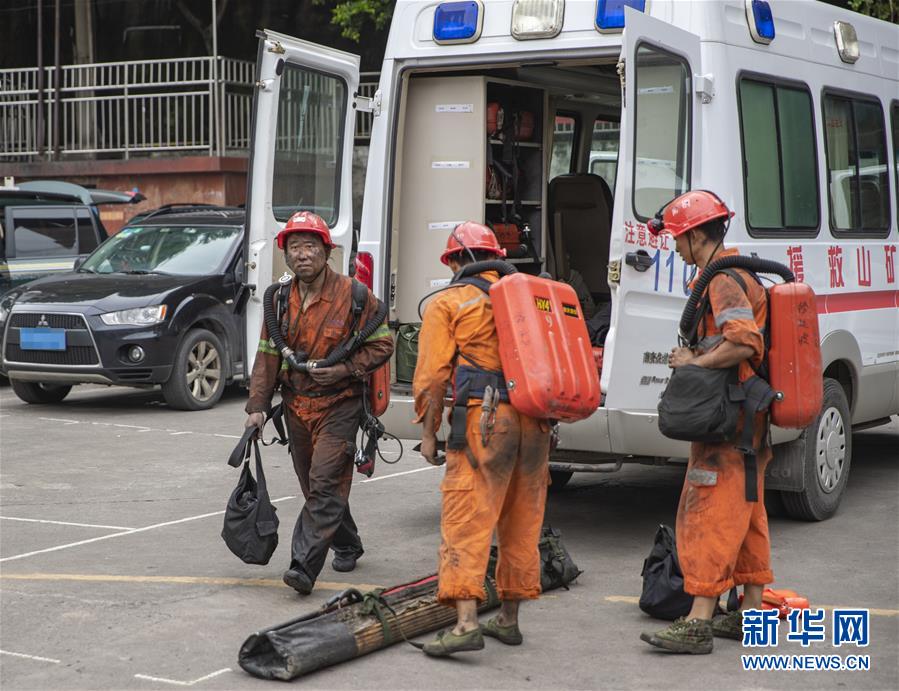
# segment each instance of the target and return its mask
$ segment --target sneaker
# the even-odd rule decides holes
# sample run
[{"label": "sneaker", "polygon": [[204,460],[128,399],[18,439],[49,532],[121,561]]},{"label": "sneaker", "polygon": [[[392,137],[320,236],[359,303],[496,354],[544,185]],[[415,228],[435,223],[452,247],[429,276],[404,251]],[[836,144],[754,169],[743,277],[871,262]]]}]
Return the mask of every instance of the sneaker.
[{"label": "sneaker", "polygon": [[351,553],[336,553],[332,561],[331,565],[334,570],[340,572],[350,572],[354,570],[358,559],[362,556],[363,552],[361,549],[360,551]]},{"label": "sneaker", "polygon": [[711,624],[712,632],[713,636],[723,638],[738,640],[743,640],[742,617],[742,612],[738,610],[713,617]]},{"label": "sneaker", "polygon": [[713,638],[711,623],[707,620],[695,619],[687,620],[681,617],[666,628],[654,633],[641,633],[640,638],[651,645],[676,653],[687,654],[707,654],[712,652]]},{"label": "sneaker", "polygon": [[523,637],[517,624],[507,626],[503,626],[498,623],[498,616],[488,620],[486,624],[482,626],[483,635],[498,639],[501,642],[507,645],[521,645],[523,641]]},{"label": "sneaker", "polygon": [[455,634],[450,630],[440,632],[434,640],[423,645],[422,649],[425,654],[434,657],[446,657],[458,652],[482,650],[485,646],[482,633],[480,627],[462,634]]},{"label": "sneaker", "polygon": [[284,572],[282,579],[284,583],[292,588],[302,595],[309,595],[313,589],[314,583],[302,569],[293,567]]}]

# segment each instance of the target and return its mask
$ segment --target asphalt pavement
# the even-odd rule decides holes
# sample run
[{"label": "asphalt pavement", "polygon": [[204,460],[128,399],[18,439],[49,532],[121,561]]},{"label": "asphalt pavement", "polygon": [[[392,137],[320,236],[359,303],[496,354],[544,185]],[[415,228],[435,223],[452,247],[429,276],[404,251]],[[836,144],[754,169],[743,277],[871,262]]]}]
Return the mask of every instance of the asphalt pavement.
[{"label": "asphalt pavement", "polygon": [[[338,573],[326,566],[312,595],[302,598],[279,579],[289,560],[289,535],[302,502],[289,458],[280,446],[264,450],[269,487],[281,520],[281,544],[268,566],[246,566],[229,552],[220,538],[223,508],[240,472],[225,463],[243,428],[245,393],[231,389],[213,411],[187,413],[168,409],[157,392],[80,386],[59,406],[26,406],[5,386],[0,388],[0,686],[6,691],[25,689],[256,689],[275,685],[249,676],[236,663],[240,644],[253,632],[311,611],[343,588],[393,585],[435,572],[439,532],[441,470],[426,465],[407,440],[404,456],[394,465],[379,464],[373,479],[356,476],[350,502],[367,550],[354,573]],[[310,675],[293,683],[309,689],[457,689],[461,688],[574,689],[897,689],[899,680],[899,422],[856,434],[848,494],[834,519],[821,523],[801,523],[775,516],[770,519],[776,587],[792,588],[809,598],[814,608],[870,609],[869,645],[834,648],[830,640],[808,646],[784,641],[787,624],[780,624],[780,646],[762,651],[790,655],[869,655],[869,671],[742,671],[741,643],[716,639],[712,656],[671,656],[640,642],[639,632],[664,627],[638,610],[642,564],[659,523],[673,524],[683,468],[631,466],[611,475],[580,475],[548,501],[546,522],[561,530],[566,546],[584,573],[568,591],[555,591],[522,607],[523,646],[510,648],[488,638],[486,650],[447,660],[431,660],[404,643]]]}]

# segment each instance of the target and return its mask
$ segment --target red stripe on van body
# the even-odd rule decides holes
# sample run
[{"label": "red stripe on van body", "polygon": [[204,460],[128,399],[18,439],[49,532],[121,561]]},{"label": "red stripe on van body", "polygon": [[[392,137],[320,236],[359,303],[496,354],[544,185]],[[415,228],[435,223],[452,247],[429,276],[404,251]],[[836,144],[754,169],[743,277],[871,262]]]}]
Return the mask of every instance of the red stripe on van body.
[{"label": "red stripe on van body", "polygon": [[821,295],[817,295],[817,309],[819,314],[899,307],[899,290],[883,290]]}]

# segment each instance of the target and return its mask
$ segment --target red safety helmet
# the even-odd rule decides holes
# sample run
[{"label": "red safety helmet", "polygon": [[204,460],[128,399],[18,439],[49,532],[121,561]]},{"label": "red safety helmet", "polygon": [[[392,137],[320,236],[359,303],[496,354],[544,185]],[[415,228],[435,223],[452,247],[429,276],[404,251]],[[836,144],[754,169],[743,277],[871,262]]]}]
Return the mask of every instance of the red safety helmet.
[{"label": "red safety helmet", "polygon": [[467,221],[456,226],[448,238],[445,250],[439,260],[446,265],[450,256],[468,250],[481,250],[491,252],[500,257],[506,257],[506,252],[500,245],[494,233],[488,226],[471,221]]},{"label": "red safety helmet", "polygon": [[323,219],[316,214],[308,211],[299,211],[291,216],[284,227],[276,236],[278,247],[283,250],[285,246],[287,236],[294,233],[311,233],[319,236],[327,248],[332,248],[336,246],[332,241],[329,228]]},{"label": "red safety helmet", "polygon": [[650,232],[655,236],[665,231],[677,237],[696,227],[718,218],[731,218],[734,214],[715,193],[704,190],[694,190],[680,195],[663,207],[647,225]]}]

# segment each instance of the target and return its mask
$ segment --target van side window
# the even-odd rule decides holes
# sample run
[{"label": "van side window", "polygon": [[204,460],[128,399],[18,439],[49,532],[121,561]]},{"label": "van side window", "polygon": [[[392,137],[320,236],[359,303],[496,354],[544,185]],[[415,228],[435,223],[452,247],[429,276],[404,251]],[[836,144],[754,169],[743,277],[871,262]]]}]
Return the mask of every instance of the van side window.
[{"label": "van side window", "polygon": [[48,208],[19,208],[13,210],[13,244],[17,258],[74,256],[78,253],[74,213],[71,208],[56,209]]},{"label": "van side window", "polygon": [[831,228],[835,231],[858,233],[888,230],[890,213],[885,127],[882,109],[878,101],[825,93],[823,100]]},{"label": "van side window", "polygon": [[552,149],[549,180],[559,175],[572,173],[578,126],[577,116],[557,113],[553,133]]},{"label": "van side window", "polygon": [[633,205],[636,216],[644,220],[653,216],[664,204],[690,189],[690,156],[692,120],[691,99],[691,84],[692,74],[688,64],[683,58],[647,45],[639,45],[636,56],[636,90]]},{"label": "van side window", "polygon": [[336,223],[338,215],[346,101],[346,84],[342,79],[303,68],[287,63],[281,76],[278,106],[272,186],[272,207],[275,218],[284,222],[296,211],[303,209],[318,213],[330,227]]},{"label": "van side window", "polygon": [[739,98],[745,183],[746,217],[750,230],[817,229],[819,225],[819,207],[814,122],[811,96],[806,89],[743,78],[739,82]]},{"label": "van side window", "polygon": [[620,124],[602,119],[596,119],[593,126],[590,158],[587,172],[598,175],[604,179],[612,193],[614,194],[618,160],[620,129]]},{"label": "van side window", "polygon": [[79,254],[87,254],[91,252],[98,246],[97,235],[89,211],[85,211],[76,212],[77,228],[78,250]]},{"label": "van side window", "polygon": [[895,198],[897,209],[899,211],[899,102],[893,102],[891,108],[891,118],[892,140],[894,167],[894,178],[896,183]]}]

